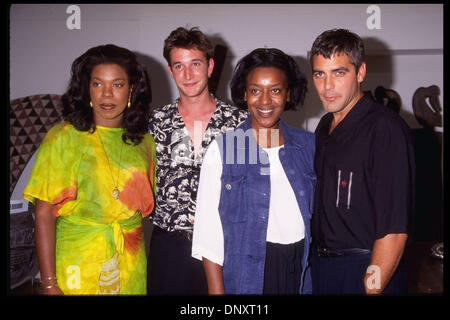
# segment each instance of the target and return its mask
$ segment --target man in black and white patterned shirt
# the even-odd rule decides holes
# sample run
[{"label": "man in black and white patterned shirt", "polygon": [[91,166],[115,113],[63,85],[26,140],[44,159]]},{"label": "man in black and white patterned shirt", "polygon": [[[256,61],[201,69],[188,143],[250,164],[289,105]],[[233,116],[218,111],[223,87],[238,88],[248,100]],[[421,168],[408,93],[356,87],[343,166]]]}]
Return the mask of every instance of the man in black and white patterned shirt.
[{"label": "man in black and white patterned shirt", "polygon": [[179,91],[179,98],[172,103],[164,106],[153,111],[149,126],[150,134],[155,138],[157,159],[156,182],[157,191],[155,212],[150,216],[154,225],[150,246],[148,262],[148,294],[208,294],[202,262],[191,257],[191,243],[196,205],[197,191],[202,161],[207,147],[217,135],[240,125],[247,117],[247,111],[227,104],[217,99],[209,92],[208,80],[214,68],[213,45],[198,28],[186,29],[181,27],[174,30],[165,41],[164,56],[168,63],[168,70]]}]

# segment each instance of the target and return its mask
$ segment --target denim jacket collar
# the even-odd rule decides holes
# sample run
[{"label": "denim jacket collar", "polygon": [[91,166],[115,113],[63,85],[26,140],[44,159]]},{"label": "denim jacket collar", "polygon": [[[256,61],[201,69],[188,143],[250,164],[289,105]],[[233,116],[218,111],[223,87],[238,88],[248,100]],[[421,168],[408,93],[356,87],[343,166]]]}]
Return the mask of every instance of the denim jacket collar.
[{"label": "denim jacket collar", "polygon": [[[284,139],[284,147],[295,148],[301,149],[305,147],[298,141],[299,140],[293,138],[287,129],[287,126],[281,118],[280,117],[279,123],[280,129]],[[241,125],[239,128],[241,128],[244,132],[252,128],[251,123],[251,114]],[[255,140],[253,135],[251,135],[251,139]],[[259,144],[258,147],[260,149]]]}]

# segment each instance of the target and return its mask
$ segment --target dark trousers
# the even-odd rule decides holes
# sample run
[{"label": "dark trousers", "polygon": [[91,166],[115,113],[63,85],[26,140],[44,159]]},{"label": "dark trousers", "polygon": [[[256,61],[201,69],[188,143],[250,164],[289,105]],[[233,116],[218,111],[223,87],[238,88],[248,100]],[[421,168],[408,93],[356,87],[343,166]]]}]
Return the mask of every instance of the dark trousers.
[{"label": "dark trousers", "polygon": [[266,257],[264,271],[264,281],[263,294],[273,294],[277,295],[282,294],[299,294],[300,284],[302,269],[301,261],[303,256],[304,248],[304,240],[291,244],[280,244],[267,242],[266,247]]},{"label": "dark trousers", "polygon": [[[316,250],[312,250],[311,259],[311,272],[313,289],[312,294],[365,294],[364,279],[367,269],[370,264],[371,254],[358,254],[339,257],[319,257]],[[384,294],[399,295],[407,293],[406,268],[403,258],[399,265],[389,283],[382,293]]]},{"label": "dark trousers", "polygon": [[149,295],[208,295],[206,278],[203,266],[202,261],[192,258],[191,254],[192,242],[182,237],[173,235],[155,226],[153,230],[150,245],[148,261],[148,279],[147,288]]}]

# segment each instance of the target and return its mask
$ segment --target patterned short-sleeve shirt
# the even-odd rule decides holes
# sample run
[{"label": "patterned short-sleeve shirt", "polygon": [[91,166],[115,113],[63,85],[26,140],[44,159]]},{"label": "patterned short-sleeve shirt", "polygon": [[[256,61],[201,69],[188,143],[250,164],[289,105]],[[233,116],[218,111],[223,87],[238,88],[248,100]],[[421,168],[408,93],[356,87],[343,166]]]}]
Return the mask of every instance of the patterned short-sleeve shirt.
[{"label": "patterned short-sleeve shirt", "polygon": [[156,208],[154,213],[150,217],[155,225],[170,232],[176,230],[180,230],[192,233],[196,206],[197,191],[202,161],[207,147],[216,136],[228,130],[234,129],[244,122],[248,115],[248,111],[240,109],[216,99],[216,109],[209,122],[202,138],[201,148],[196,156],[193,145],[183,120],[178,110],[178,98],[174,103],[155,109],[152,113],[149,125],[150,134],[154,137],[156,148],[157,167],[156,175],[157,179]]}]

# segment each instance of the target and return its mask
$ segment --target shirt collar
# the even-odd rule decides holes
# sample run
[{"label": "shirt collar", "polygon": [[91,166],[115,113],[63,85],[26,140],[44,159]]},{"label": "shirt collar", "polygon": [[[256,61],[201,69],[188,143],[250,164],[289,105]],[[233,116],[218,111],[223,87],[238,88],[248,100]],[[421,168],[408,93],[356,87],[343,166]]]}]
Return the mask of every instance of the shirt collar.
[{"label": "shirt collar", "polygon": [[[214,98],[216,104],[216,108],[215,110],[216,112],[219,108],[221,104],[224,104],[224,102],[218,99],[217,98],[214,94],[210,93],[210,96]],[[178,104],[180,100],[179,96],[172,104],[172,108],[176,109],[178,112]]]},{"label": "shirt collar", "polygon": [[[340,123],[336,127],[331,134],[334,135],[339,134],[339,132],[349,130],[353,130],[353,124],[360,122],[361,120],[367,113],[373,100],[368,93],[365,93],[357,102]],[[333,117],[332,113],[329,113],[325,116],[327,117],[326,122],[325,128],[327,136]]]},{"label": "shirt collar", "polygon": [[[303,148],[303,145],[296,140],[298,139],[293,139],[290,133],[290,129],[288,125],[280,118],[279,122],[280,126],[280,129],[283,135],[284,143],[284,147],[292,147]],[[245,121],[238,128],[242,129],[244,132],[247,130],[251,129],[251,115],[249,115]]]}]

